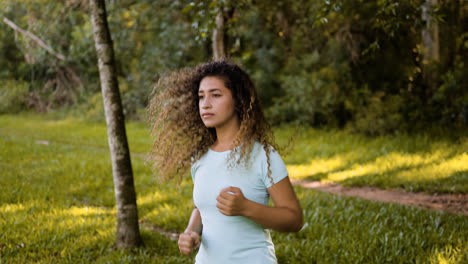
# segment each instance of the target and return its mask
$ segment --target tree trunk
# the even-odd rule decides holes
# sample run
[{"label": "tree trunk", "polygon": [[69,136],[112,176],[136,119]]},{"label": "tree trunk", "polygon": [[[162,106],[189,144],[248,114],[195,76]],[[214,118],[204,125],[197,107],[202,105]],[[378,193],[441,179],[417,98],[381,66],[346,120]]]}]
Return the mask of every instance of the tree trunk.
[{"label": "tree trunk", "polygon": [[438,0],[426,0],[422,7],[422,18],[426,23],[426,27],[423,28],[422,32],[422,36],[424,51],[424,60],[427,62],[434,61],[438,61],[440,56],[439,51],[439,31],[437,19],[432,17],[432,13],[433,7],[437,5]]},{"label": "tree trunk", "polygon": [[222,8],[219,8],[218,13],[216,17],[216,27],[213,31],[212,39],[213,55],[213,56],[215,60],[219,59],[224,58],[226,57],[225,36],[225,24],[224,13]]},{"label": "tree trunk", "polygon": [[421,35],[422,36],[423,56],[422,66],[423,70],[423,79],[425,84],[424,97],[424,101],[426,102],[432,97],[433,93],[437,88],[439,80],[437,65],[439,61],[440,56],[439,45],[439,31],[437,19],[434,17],[432,15],[434,8],[438,3],[438,0],[425,0],[422,6],[422,20],[425,21],[426,25],[422,30]]},{"label": "tree trunk", "polygon": [[117,210],[117,227],[116,242],[118,248],[130,248],[138,246],[142,243],[139,231],[136,200],[130,156],[126,135],[124,117],[116,73],[112,40],[109,32],[104,0],[90,0],[90,9],[93,27],[94,39],[98,60],[102,95],[104,103],[108,137],[112,163],[113,178]]}]

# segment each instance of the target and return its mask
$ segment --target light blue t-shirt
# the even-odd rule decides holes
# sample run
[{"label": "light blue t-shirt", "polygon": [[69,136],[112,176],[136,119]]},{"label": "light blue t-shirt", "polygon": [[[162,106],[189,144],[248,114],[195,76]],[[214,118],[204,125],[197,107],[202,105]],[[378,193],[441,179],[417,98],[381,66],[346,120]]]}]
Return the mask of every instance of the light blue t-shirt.
[{"label": "light blue t-shirt", "polygon": [[[231,151],[217,152],[210,149],[196,162],[192,165],[191,172],[194,183],[193,197],[195,205],[200,212],[203,226],[202,241],[196,260],[197,264],[239,263],[246,264],[266,264],[277,263],[274,247],[269,230],[249,219],[242,216],[226,216],[218,211],[216,198],[222,189],[231,186],[240,188],[245,197],[250,200],[268,206],[269,196],[267,190],[271,185],[271,181],[267,175],[268,171],[267,157],[262,145],[255,141],[248,166],[237,166],[229,169],[226,162]],[[271,176],[275,184],[289,175],[279,154],[272,149],[270,153],[270,168],[272,172]]]}]

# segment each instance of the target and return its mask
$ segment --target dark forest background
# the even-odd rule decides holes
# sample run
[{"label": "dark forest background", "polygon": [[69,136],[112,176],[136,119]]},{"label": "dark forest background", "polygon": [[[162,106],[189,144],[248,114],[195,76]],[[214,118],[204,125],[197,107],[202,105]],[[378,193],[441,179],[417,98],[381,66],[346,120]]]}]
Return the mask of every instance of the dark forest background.
[{"label": "dark forest background", "polygon": [[[468,0],[386,0],[366,1],[362,0],[234,1],[184,1],[116,0],[106,2],[117,63],[120,89],[127,119],[143,119],[151,91],[158,78],[170,70],[198,64],[213,58],[213,31],[220,26],[216,16],[223,17],[222,33],[225,53],[249,72],[255,81],[268,117],[274,125],[294,122],[319,127],[337,127],[372,135],[435,129],[458,131],[468,128]],[[58,1],[17,1],[7,0],[0,2],[0,113],[17,113],[23,111],[56,112],[83,117],[90,120],[105,120],[99,84],[99,76],[87,1],[74,0]]]}]

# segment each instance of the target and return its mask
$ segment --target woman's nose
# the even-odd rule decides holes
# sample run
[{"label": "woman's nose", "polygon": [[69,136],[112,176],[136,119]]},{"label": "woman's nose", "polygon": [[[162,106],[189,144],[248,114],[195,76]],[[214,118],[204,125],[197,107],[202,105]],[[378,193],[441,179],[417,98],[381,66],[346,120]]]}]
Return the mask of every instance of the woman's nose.
[{"label": "woman's nose", "polygon": [[211,107],[211,103],[209,99],[207,98],[203,98],[202,102],[201,103],[202,108],[205,109],[209,108]]}]

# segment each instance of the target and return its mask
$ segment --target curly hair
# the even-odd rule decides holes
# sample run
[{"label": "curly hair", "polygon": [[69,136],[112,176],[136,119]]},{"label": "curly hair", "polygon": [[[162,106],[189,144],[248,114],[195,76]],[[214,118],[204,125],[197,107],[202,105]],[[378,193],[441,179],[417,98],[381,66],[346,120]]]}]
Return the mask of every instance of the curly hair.
[{"label": "curly hair", "polygon": [[233,142],[233,148],[227,160],[229,166],[242,165],[248,165],[254,142],[258,141],[266,152],[268,165],[268,176],[271,182],[270,153],[272,148],[278,150],[272,130],[265,117],[254,85],[248,74],[233,62],[225,59],[204,63],[192,68],[186,68],[172,72],[161,78],[154,87],[148,110],[150,124],[154,142],[148,158],[164,181],[177,176],[180,181],[192,163],[198,160],[216,140],[216,130],[205,126],[199,114],[199,104],[198,91],[201,80],[206,77],[219,77],[232,94],[235,106],[235,112],[238,116],[240,121],[240,130]]}]

